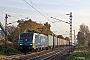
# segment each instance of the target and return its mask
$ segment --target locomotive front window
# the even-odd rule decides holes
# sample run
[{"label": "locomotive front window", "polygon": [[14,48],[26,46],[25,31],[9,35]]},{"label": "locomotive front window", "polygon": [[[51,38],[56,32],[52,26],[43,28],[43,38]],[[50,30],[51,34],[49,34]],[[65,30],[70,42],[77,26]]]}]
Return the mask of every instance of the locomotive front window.
[{"label": "locomotive front window", "polygon": [[32,42],[33,36],[33,34],[31,33],[24,33],[20,35],[20,40],[26,41],[25,40]]}]

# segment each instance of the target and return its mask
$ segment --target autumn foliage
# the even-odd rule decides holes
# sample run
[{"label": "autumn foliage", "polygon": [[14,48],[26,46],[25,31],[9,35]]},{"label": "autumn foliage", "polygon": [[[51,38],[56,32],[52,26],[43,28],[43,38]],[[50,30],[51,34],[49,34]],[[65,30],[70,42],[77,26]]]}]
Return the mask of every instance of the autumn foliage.
[{"label": "autumn foliage", "polygon": [[16,26],[9,26],[8,29],[8,40],[12,42],[18,42],[19,38],[19,34],[22,32],[28,32],[28,30],[40,33],[47,35],[48,33],[48,35],[52,35],[52,31],[50,29],[51,25],[47,22],[43,24],[39,23],[36,22],[31,20],[30,18],[29,20],[23,21],[25,20],[21,20],[21,21],[17,23],[19,24],[15,27]]}]

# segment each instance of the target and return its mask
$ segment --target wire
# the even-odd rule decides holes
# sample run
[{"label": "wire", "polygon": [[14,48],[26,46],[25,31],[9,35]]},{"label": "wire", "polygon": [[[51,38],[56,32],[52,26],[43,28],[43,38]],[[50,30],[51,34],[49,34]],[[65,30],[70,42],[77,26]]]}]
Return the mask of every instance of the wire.
[{"label": "wire", "polygon": [[[30,6],[40,14],[44,17],[51,22],[62,32],[52,21],[40,12],[35,8],[33,7],[35,6],[33,6],[25,0],[23,0],[24,2]],[[31,3],[32,3],[32,2],[31,1]]]},{"label": "wire", "polygon": [[[9,9],[5,8],[1,6],[0,7],[2,8],[14,13],[15,14],[19,14],[21,16],[25,16],[18,13],[16,13]],[[19,19],[19,17],[11,16],[18,19]],[[2,13],[7,14],[7,13],[1,11]]]},{"label": "wire", "polygon": [[[24,0],[27,4],[28,4],[38,12],[47,19],[51,22],[53,22],[48,19],[50,18],[48,18],[44,15],[31,5],[27,2]],[[33,4],[37,7],[42,11],[45,13],[42,9],[41,9],[35,4],[30,0],[28,0],[32,3],[30,4]],[[14,13],[16,12],[10,11],[12,10],[7,9],[9,11]],[[19,19],[17,17],[13,16],[12,17]],[[54,25],[62,32],[55,24]],[[5,9],[7,8],[5,8],[0,6],[0,7]],[[5,14],[7,13],[0,11]],[[46,12],[47,16],[50,16],[47,14]],[[22,16],[24,15],[19,15]],[[16,14],[17,14],[18,13],[16,13]]]},{"label": "wire", "polygon": [[[6,25],[8,25],[16,22],[18,21],[13,21],[15,22],[12,22]],[[11,16],[9,17],[13,17],[19,19],[17,17],[9,15]],[[2,11],[0,11],[1,13],[8,14]]]},{"label": "wire", "polygon": [[[20,18],[10,15],[10,16],[18,19]],[[8,14],[2,11],[0,11],[1,13]]]},{"label": "wire", "polygon": [[[28,1],[22,0],[25,2],[34,9],[44,17],[50,21],[47,17],[40,12],[35,8],[27,2]],[[52,22],[52,21],[51,20],[51,22]]]},{"label": "wire", "polygon": [[40,8],[34,3],[30,0],[28,0],[32,3],[30,4],[33,4],[43,12],[48,16],[50,16]]},{"label": "wire", "polygon": [[[49,14],[48,14],[45,12],[34,3],[30,0],[28,0],[32,3],[30,4],[33,4],[43,12],[48,16],[50,17]],[[63,28],[62,30],[64,31]],[[60,16],[60,15],[59,14],[59,16]],[[62,16],[63,16],[63,15],[62,14]],[[54,23],[54,25],[55,25],[55,24]],[[56,25],[56,27],[57,27],[57,26]],[[59,29],[59,28],[58,27],[58,29]],[[61,32],[62,32],[62,31],[61,30]]]},{"label": "wire", "polygon": [[1,11],[0,12],[6,14],[5,12]]},{"label": "wire", "polygon": [[[34,6],[31,5],[26,0],[22,0],[27,3],[27,4],[30,5],[32,8],[35,9],[38,13],[40,13],[41,15],[44,16],[45,18],[48,19],[51,23],[52,21],[43,14],[35,8],[34,8]],[[35,4],[31,0],[29,0],[31,2],[31,4],[34,4],[35,6],[38,7],[39,9],[45,13],[42,9],[39,8],[37,5]],[[58,27],[57,25],[53,23],[62,32]],[[4,13],[4,14],[7,14],[4,12],[1,11],[0,12]],[[10,12],[14,12],[8,9],[7,10],[9,10]],[[2,8],[6,9],[6,8],[0,6]],[[14,17],[18,19],[17,17],[13,16],[12,17]],[[48,16],[49,16],[47,13],[46,14]],[[20,16],[23,16],[23,15],[20,15]],[[14,13],[15,13],[15,12]],[[17,13],[16,13],[17,14]]]}]

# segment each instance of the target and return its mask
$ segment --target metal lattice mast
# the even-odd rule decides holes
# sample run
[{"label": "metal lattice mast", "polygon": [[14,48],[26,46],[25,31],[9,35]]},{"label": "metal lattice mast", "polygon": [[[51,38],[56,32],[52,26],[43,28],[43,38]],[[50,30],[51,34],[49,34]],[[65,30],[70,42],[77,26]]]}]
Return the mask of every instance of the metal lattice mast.
[{"label": "metal lattice mast", "polygon": [[70,40],[72,44],[72,12],[70,12],[70,17],[69,15],[70,19]]}]

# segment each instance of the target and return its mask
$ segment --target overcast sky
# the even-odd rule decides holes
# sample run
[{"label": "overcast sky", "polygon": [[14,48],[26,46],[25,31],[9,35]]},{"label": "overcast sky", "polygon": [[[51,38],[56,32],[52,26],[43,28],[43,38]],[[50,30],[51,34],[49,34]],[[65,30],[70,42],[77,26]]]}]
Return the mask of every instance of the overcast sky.
[{"label": "overcast sky", "polygon": [[[49,17],[53,17],[61,20],[66,21],[68,22],[69,20],[69,16],[67,16],[65,15],[71,12],[72,12],[73,17],[72,21],[73,19],[73,31],[75,28],[76,32],[76,35],[79,30],[79,25],[81,25],[83,23],[88,26],[89,26],[90,29],[90,21],[89,23],[90,17],[90,0],[25,0],[31,5],[26,4],[24,0],[0,0],[0,21],[4,26],[5,19],[4,21],[5,17],[5,13],[7,13],[7,14],[12,16],[8,18],[8,23],[16,21],[20,19],[25,19],[23,18],[29,17],[29,19],[33,19],[32,20],[42,24],[46,22],[49,22],[51,25],[51,29],[54,33],[59,34],[64,34],[64,36],[69,36],[69,24],[68,24],[61,22],[51,23],[55,21],[56,20]],[[34,9],[31,7],[32,6],[36,9]],[[16,25],[15,23],[14,25]],[[45,16],[42,16],[43,15]]]}]

